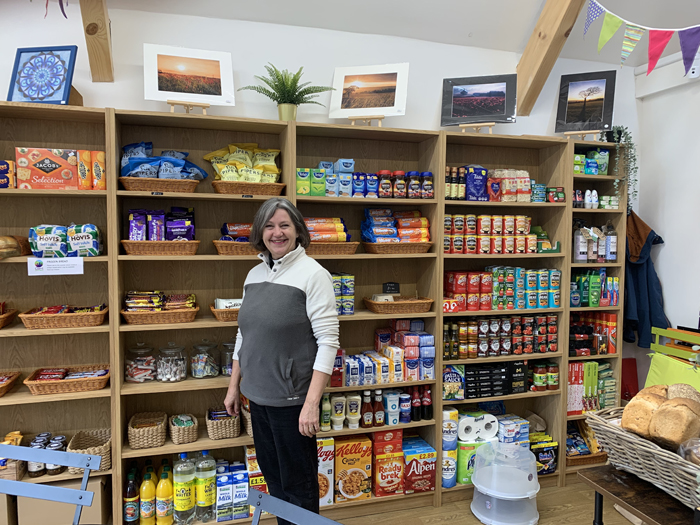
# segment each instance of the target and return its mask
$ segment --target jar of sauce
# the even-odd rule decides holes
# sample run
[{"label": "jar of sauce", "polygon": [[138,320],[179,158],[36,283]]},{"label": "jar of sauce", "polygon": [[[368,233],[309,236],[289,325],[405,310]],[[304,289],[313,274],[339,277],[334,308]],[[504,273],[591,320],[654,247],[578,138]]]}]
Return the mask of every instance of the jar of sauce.
[{"label": "jar of sauce", "polygon": [[555,390],[559,389],[559,366],[554,363],[549,363],[547,366],[547,390]]},{"label": "jar of sauce", "polygon": [[[49,475],[57,475],[61,474],[65,471],[67,467],[62,465],[54,464],[46,464],[46,473]],[[46,450],[59,451],[65,451],[66,447],[60,443],[50,443],[46,448]]]},{"label": "jar of sauce", "polygon": [[533,391],[543,391],[547,390],[547,366],[543,364],[538,364],[533,367]]},{"label": "jar of sauce", "polygon": [[[42,476],[46,474],[46,467],[45,463],[37,462],[28,462],[27,466],[28,474],[29,478],[37,478]],[[45,447],[41,445],[31,445],[31,448],[36,449],[44,449]]]}]

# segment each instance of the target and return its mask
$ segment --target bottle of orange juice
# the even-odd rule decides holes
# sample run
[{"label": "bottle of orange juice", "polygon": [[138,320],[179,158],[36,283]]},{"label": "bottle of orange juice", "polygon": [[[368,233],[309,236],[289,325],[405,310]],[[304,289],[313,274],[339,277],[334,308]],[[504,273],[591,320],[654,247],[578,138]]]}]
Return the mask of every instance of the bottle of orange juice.
[{"label": "bottle of orange juice", "polygon": [[173,491],[173,485],[169,478],[168,472],[163,472],[159,483],[156,489],[156,521],[157,525],[172,525],[174,520],[173,511],[173,500],[174,496]]},{"label": "bottle of orange juice", "polygon": [[160,466],[158,470],[158,476],[157,480],[160,480],[165,466],[169,465],[169,462],[167,458],[163,458]]},{"label": "bottle of orange juice", "polygon": [[174,483],[173,475],[171,466],[167,465],[163,467],[163,473],[167,473],[169,479],[171,483]]},{"label": "bottle of orange juice", "polygon": [[146,473],[140,488],[140,525],[156,525],[156,487],[152,479],[150,473]]}]

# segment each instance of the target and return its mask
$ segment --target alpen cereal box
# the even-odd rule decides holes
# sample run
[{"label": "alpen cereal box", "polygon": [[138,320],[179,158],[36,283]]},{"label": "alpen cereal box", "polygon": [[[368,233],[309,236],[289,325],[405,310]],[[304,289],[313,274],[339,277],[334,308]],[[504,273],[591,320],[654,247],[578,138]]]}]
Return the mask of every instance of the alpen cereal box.
[{"label": "alpen cereal box", "polygon": [[371,495],[372,469],[372,442],[366,436],[349,436],[335,439],[335,469],[336,473],[335,490],[335,503],[370,499]]},{"label": "alpen cereal box", "polygon": [[78,160],[76,150],[17,147],[16,151],[17,187],[21,189],[75,190],[79,188],[79,180],[77,168]]},{"label": "alpen cereal box", "polygon": [[319,494],[319,506],[325,506],[332,505],[334,498],[333,492],[335,457],[335,447],[333,438],[317,438],[318,458],[318,472]]},{"label": "alpen cereal box", "polygon": [[424,442],[421,446],[409,447],[404,447],[405,474],[404,475],[404,492],[407,494],[434,491],[435,489],[437,462],[437,454],[435,450]]}]

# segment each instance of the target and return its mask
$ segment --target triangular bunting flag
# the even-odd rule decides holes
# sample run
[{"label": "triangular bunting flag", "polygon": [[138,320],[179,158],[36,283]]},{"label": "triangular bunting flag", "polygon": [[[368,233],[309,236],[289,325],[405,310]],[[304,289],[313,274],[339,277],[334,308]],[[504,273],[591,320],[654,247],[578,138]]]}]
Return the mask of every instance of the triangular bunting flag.
[{"label": "triangular bunting flag", "polygon": [[648,59],[648,67],[647,76],[652,72],[666,46],[674,33],[674,31],[666,31],[649,29],[649,36]]},{"label": "triangular bunting flag", "polygon": [[610,12],[606,12],[599,38],[598,49],[599,54],[604,45],[613,37],[624,21]]},{"label": "triangular bunting flag", "polygon": [[678,31],[682,55],[685,68],[685,75],[689,74],[688,73],[700,46],[700,26]]},{"label": "triangular bunting flag", "polygon": [[588,7],[587,15],[584,26],[584,38],[593,21],[597,19],[597,18],[606,11],[594,0],[590,0]]},{"label": "triangular bunting flag", "polygon": [[626,26],[621,54],[621,65],[623,65],[625,61],[631,53],[643,35],[645,30],[643,28],[628,23]]}]

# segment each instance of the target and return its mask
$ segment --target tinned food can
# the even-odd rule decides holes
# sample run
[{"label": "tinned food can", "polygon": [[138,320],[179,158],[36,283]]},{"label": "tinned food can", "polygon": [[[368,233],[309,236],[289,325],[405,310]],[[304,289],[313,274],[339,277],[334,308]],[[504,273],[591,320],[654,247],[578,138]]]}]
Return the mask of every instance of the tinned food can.
[{"label": "tinned food can", "polygon": [[503,254],[503,237],[500,235],[491,235],[491,247],[490,254]]},{"label": "tinned food can", "polygon": [[453,219],[453,215],[450,214],[446,214],[444,218],[444,233],[447,235],[452,233],[452,229],[453,227],[452,223]]},{"label": "tinned food can", "polygon": [[502,243],[503,245],[503,254],[515,254],[515,236],[511,235],[504,235]]},{"label": "tinned food can", "polygon": [[465,234],[465,215],[452,215],[452,234]]},{"label": "tinned food can", "polygon": [[476,254],[478,249],[478,240],[476,235],[472,234],[466,234],[464,237],[464,253],[469,254]]},{"label": "tinned food can", "polygon": [[518,254],[525,254],[526,252],[526,236],[522,235],[516,235],[515,238],[515,253]]},{"label": "tinned food can", "polygon": [[482,235],[491,235],[491,215],[479,215],[477,218],[477,234]]},{"label": "tinned food can", "polygon": [[444,254],[448,254],[452,253],[452,235],[450,234],[445,234],[444,237],[443,248]]},{"label": "tinned food can", "polygon": [[472,214],[468,215],[465,215],[465,234],[477,234],[477,216]]},{"label": "tinned food can", "polygon": [[503,225],[504,217],[501,215],[492,215],[491,218],[491,233],[494,235],[503,235]]},{"label": "tinned food can", "polygon": [[505,215],[503,219],[503,231],[504,235],[515,235],[516,231],[516,219],[514,215]]},{"label": "tinned food can", "polygon": [[537,248],[538,244],[537,239],[537,235],[535,234],[530,234],[526,235],[526,252],[529,253],[537,253]]},{"label": "tinned food can", "polygon": [[457,254],[464,254],[464,236],[461,234],[454,234],[452,242],[453,249],[452,253]]},{"label": "tinned food can", "polygon": [[477,252],[480,254],[490,254],[491,246],[491,235],[477,235]]},{"label": "tinned food can", "polygon": [[528,222],[528,217],[523,215],[519,215],[515,217],[515,233],[518,235],[525,235],[529,233]]}]

